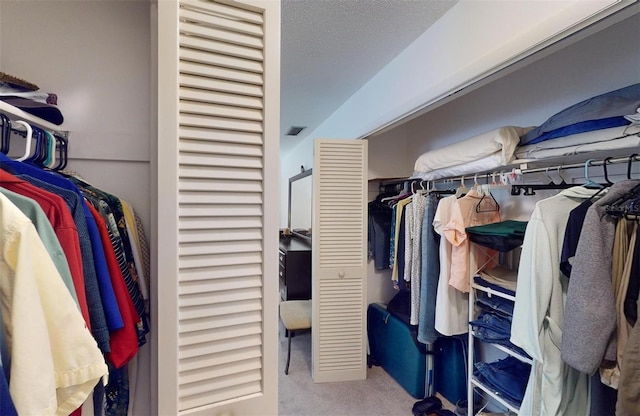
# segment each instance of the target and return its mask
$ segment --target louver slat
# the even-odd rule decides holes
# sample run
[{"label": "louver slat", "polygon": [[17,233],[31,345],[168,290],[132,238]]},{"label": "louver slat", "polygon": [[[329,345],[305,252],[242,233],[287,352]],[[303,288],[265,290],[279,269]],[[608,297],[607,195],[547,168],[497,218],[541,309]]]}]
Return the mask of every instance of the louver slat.
[{"label": "louver slat", "polygon": [[251,10],[249,8],[243,9],[222,3],[213,2],[206,0],[186,0],[182,3],[193,10],[199,10],[205,13],[226,16],[230,19],[236,21],[243,21],[257,24],[262,26],[264,24],[264,20],[263,16],[260,12]]},{"label": "louver slat", "polygon": [[182,48],[187,49],[213,53],[222,57],[236,57],[245,59],[249,61],[256,61],[261,63],[263,60],[263,51],[259,49],[256,49],[219,41],[188,36],[181,36],[179,41]]},{"label": "louver slat", "polygon": [[[200,90],[196,89],[184,88],[182,91],[181,97],[186,100],[197,102],[213,104],[222,104],[237,107],[262,109],[262,101],[260,98],[213,91]],[[205,139],[209,136],[205,134]]]},{"label": "louver slat", "polygon": [[[245,59],[241,57],[225,56],[219,55],[216,60],[215,66],[234,70],[250,72],[261,74],[263,73],[263,67],[261,62],[249,59]],[[211,54],[205,51],[194,49],[183,48],[180,52],[180,60],[184,62],[196,63],[211,66],[210,58]],[[259,83],[260,85],[262,83],[260,78]]]},{"label": "louver slat", "polygon": [[193,36],[206,39],[222,41],[252,48],[259,49],[263,49],[262,39],[257,37],[236,32],[226,31],[225,30],[198,24],[194,24],[184,21],[179,24],[180,32],[188,36]]}]

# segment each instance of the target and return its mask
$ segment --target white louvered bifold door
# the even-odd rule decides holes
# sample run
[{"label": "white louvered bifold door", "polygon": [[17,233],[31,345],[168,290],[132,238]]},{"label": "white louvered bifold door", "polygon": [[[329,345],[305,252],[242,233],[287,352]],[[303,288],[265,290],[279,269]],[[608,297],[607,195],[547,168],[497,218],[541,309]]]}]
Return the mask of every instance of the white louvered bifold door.
[{"label": "white louvered bifold door", "polygon": [[158,1],[158,215],[158,294],[157,317],[158,414],[231,414],[254,415],[277,414],[277,300],[278,179],[279,123],[279,55],[280,7],[278,1]]},{"label": "white louvered bifold door", "polygon": [[314,150],[313,184],[314,194],[312,266],[313,272],[312,300],[313,308],[312,330],[313,334],[313,381],[320,382],[359,380],[366,379],[366,245],[367,140],[316,140]]}]

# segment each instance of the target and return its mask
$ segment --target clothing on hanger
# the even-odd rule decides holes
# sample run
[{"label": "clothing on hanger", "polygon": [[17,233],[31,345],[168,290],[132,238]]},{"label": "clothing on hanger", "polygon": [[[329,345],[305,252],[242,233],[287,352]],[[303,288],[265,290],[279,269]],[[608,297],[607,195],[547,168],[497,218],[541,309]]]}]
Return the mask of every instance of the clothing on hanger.
[{"label": "clothing on hanger", "polygon": [[418,323],[418,333],[417,337],[418,341],[427,344],[431,344],[435,342],[439,335],[436,330],[435,326],[436,314],[436,300],[440,267],[439,251],[440,247],[440,236],[434,229],[433,224],[439,203],[438,195],[434,193],[429,193],[425,198],[425,204],[422,221],[421,236],[421,268],[420,273],[416,280],[419,280],[420,284],[416,290],[419,292]]},{"label": "clothing on hanger", "polygon": [[567,366],[561,359],[560,339],[566,339],[566,324],[563,325],[565,288],[559,268],[561,247],[570,210],[577,206],[597,191],[577,186],[562,191],[554,196],[537,202],[528,222],[524,238],[518,271],[516,295],[513,317],[514,324],[511,329],[511,342],[525,351],[533,360],[532,369],[520,410],[522,414],[541,416],[549,414],[587,414],[589,406],[589,381],[588,376]]},{"label": "clothing on hanger", "polygon": [[[471,269],[476,270],[478,265],[485,264],[494,254],[485,250],[478,250],[470,244],[465,229],[470,226],[482,225],[501,221],[499,211],[476,212],[476,207],[483,198],[476,189],[470,189],[465,196],[457,200],[452,209],[451,219],[444,229],[444,235],[453,244],[451,259],[451,276],[448,284],[463,292],[468,292],[470,288]],[[488,267],[496,266],[490,263]]]},{"label": "clothing on hanger", "polygon": [[612,262],[611,255],[615,230],[615,218],[605,214],[605,207],[627,193],[640,183],[637,179],[613,184],[607,194],[593,204],[588,210],[581,233],[572,270],[572,277],[569,282],[565,312],[565,331],[567,335],[562,338],[562,359],[574,368],[589,374],[597,369],[602,359],[615,360],[615,351],[607,347],[616,323],[616,318],[614,296],[611,284]]},{"label": "clothing on hanger", "polygon": [[435,232],[440,236],[438,253],[440,266],[437,289],[435,309],[435,319],[434,326],[436,331],[442,335],[449,336],[464,334],[468,332],[468,293],[461,292],[449,284],[451,265],[451,258],[452,244],[444,235],[445,226],[449,223],[454,205],[457,199],[456,195],[452,195],[447,197],[440,199],[433,220],[433,227]]},{"label": "clothing on hanger", "polygon": [[0,231],[4,237],[0,242],[0,266],[1,272],[0,291],[5,302],[12,307],[3,309],[3,322],[10,327],[5,341],[11,346],[11,373],[10,394],[18,413],[26,415],[58,412],[66,415],[79,407],[101,377],[108,373],[103,357],[86,325],[85,321],[64,284],[30,220],[4,196],[0,193]]}]

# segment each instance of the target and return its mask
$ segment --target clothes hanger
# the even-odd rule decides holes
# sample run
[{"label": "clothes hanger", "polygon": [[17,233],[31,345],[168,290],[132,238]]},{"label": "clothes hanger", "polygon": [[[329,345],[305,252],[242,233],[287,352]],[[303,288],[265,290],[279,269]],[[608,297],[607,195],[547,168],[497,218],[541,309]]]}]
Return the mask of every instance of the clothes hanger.
[{"label": "clothes hanger", "polygon": [[639,201],[640,195],[640,185],[637,185],[629,191],[605,207],[605,212],[609,215],[619,218],[624,217],[630,219],[637,219],[640,214],[640,205]]},{"label": "clothes hanger", "polygon": [[465,178],[463,174],[461,177],[460,184],[460,185],[456,190],[455,195],[458,199],[459,198],[466,194],[468,190],[466,187],[465,182]]},{"label": "clothes hanger", "polygon": [[[500,210],[500,205],[490,191],[488,184],[487,186],[486,192],[483,192],[482,197],[476,205],[475,209],[476,213],[494,212]],[[483,206],[484,201],[486,206],[490,197],[490,204],[488,208]]]},{"label": "clothes hanger", "polygon": [[608,174],[607,167],[608,162],[613,159],[612,157],[608,157],[603,160],[603,164],[602,164],[605,181],[609,186],[613,185],[613,182],[609,180]]},{"label": "clothes hanger", "polygon": [[627,179],[631,181],[631,177],[632,163],[638,155],[639,154],[633,153],[635,154],[630,155],[628,159],[627,166]]},{"label": "clothes hanger", "polygon": [[31,151],[31,143],[33,131],[31,126],[27,123],[21,120],[16,120],[15,123],[23,126],[26,130],[26,141],[25,152],[23,156],[15,160],[18,161],[23,161],[27,159],[30,155]]},{"label": "clothes hanger", "polygon": [[9,143],[11,131],[11,123],[9,117],[4,114],[0,114],[0,118],[2,121],[2,128],[0,132],[0,152],[6,154],[9,149]]},{"label": "clothes hanger", "polygon": [[587,182],[581,186],[588,188],[590,187],[595,188],[600,188],[604,187],[601,184],[597,183],[590,178],[588,170],[590,166],[591,162],[595,161],[593,160],[595,159],[589,159],[585,162],[584,169],[584,176],[586,181]]},{"label": "clothes hanger", "polygon": [[561,166],[558,166],[557,169],[558,175],[561,179],[561,183],[555,183],[551,177],[549,173],[549,167],[545,169],[545,173],[550,182],[547,184],[533,184],[529,185],[525,184],[516,184],[512,185],[511,191],[511,195],[521,195],[521,191],[524,191],[525,196],[535,195],[535,190],[557,190],[566,189],[575,186],[575,185],[567,183],[560,173]]},{"label": "clothes hanger", "polygon": [[549,168],[548,166],[545,170],[545,174],[548,180],[550,185],[555,183],[554,179],[549,175]]},{"label": "clothes hanger", "polygon": [[46,137],[43,130],[37,127],[32,127],[32,137],[35,143],[35,148],[33,154],[26,161],[32,164],[39,166],[46,156]]},{"label": "clothes hanger", "polygon": [[47,148],[46,157],[43,162],[42,166],[47,168],[51,166],[52,162],[55,158],[56,140],[52,133],[46,130],[45,129],[45,135],[47,138]]},{"label": "clothes hanger", "polygon": [[68,143],[67,138],[59,135],[54,135],[58,144],[58,149],[59,153],[58,158],[58,164],[51,169],[58,171],[64,170],[67,164],[68,158]]},{"label": "clothes hanger", "polygon": [[591,201],[601,197],[604,193],[608,192],[608,188],[614,183],[609,180],[608,174],[607,167],[608,162],[612,159],[612,157],[608,157],[603,160],[603,164],[602,164],[604,176],[606,184],[604,185],[599,184],[597,185],[601,185],[601,189],[600,189],[593,195],[588,199]]},{"label": "clothes hanger", "polygon": [[561,172],[562,167],[560,164],[557,168],[557,172],[558,176],[561,180],[560,185],[567,184],[567,183],[564,178],[561,174],[560,172]]}]

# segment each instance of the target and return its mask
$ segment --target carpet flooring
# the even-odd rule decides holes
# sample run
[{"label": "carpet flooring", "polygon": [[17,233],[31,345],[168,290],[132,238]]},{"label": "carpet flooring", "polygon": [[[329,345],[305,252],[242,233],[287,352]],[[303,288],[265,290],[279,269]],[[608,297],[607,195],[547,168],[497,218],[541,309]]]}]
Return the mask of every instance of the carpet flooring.
[{"label": "carpet flooring", "polygon": [[[288,375],[284,374],[287,350],[287,340],[281,333],[280,340],[279,371],[279,416],[412,416],[412,406],[417,400],[409,394],[380,367],[375,366],[367,370],[367,379],[360,381],[325,383],[315,384],[311,377],[311,332],[302,332],[295,335],[292,340],[291,362]],[[446,408],[451,408],[451,403],[445,403]]]}]

